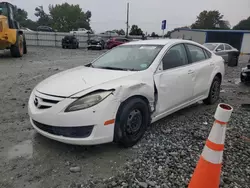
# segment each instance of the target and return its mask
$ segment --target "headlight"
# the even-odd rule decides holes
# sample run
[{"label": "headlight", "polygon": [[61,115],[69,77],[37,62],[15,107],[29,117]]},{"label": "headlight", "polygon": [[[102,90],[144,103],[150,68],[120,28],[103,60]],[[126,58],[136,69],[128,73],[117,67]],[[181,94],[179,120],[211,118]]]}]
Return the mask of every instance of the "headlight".
[{"label": "headlight", "polygon": [[65,112],[68,112],[82,110],[93,106],[99,103],[106,98],[111,94],[112,94],[113,90],[111,91],[100,91],[89,94],[82,97],[78,99],[72,103],[66,108]]}]

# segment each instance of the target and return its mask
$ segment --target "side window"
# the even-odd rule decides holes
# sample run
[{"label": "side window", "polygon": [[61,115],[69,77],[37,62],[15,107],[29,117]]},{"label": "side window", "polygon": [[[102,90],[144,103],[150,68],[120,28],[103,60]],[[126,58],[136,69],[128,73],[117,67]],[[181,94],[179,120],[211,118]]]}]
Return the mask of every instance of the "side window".
[{"label": "side window", "polygon": [[208,51],[204,49],[203,49],[205,53],[207,59],[210,58],[211,58],[212,54]]},{"label": "side window", "polygon": [[190,53],[191,57],[192,63],[205,60],[206,59],[207,59],[204,52],[202,48],[194,45],[188,44],[187,43],[187,47]]},{"label": "side window", "polygon": [[225,44],[225,50],[232,50],[232,49],[229,45]]},{"label": "side window", "polygon": [[163,70],[169,69],[181,66],[188,64],[188,61],[186,52],[185,48],[183,44],[179,44],[174,46],[164,55],[164,56],[162,60],[163,66]]},{"label": "side window", "polygon": [[219,48],[222,52],[224,49],[224,45],[222,44],[218,46],[216,50],[216,52]]}]

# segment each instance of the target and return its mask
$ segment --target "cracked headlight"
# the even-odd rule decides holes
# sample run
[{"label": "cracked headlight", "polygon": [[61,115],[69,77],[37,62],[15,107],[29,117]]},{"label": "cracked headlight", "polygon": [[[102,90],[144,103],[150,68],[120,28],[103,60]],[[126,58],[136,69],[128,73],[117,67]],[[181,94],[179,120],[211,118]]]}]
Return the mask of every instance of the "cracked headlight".
[{"label": "cracked headlight", "polygon": [[99,103],[106,98],[111,94],[112,94],[113,90],[109,91],[100,91],[88,94],[78,99],[72,103],[66,108],[65,112],[68,112],[82,110],[93,106]]}]

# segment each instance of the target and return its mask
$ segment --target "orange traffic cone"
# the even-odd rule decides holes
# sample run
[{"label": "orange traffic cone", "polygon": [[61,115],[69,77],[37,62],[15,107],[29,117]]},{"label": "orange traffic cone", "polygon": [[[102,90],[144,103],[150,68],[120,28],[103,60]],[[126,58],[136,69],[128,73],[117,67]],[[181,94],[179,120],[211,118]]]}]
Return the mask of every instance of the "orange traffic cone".
[{"label": "orange traffic cone", "polygon": [[193,174],[190,182],[188,188],[218,188],[220,183],[220,175],[221,171],[223,154],[226,128],[226,125],[229,120],[232,113],[233,109],[230,105],[224,104],[219,104],[216,111],[215,116],[215,121],[212,128],[206,143],[195,170]]}]

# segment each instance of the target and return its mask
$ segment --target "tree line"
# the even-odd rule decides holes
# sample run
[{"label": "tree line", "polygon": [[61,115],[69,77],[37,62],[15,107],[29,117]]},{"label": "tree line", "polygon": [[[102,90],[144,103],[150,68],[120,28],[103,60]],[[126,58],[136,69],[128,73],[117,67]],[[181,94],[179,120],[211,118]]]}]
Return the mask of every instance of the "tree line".
[{"label": "tree line", "polygon": [[[75,5],[66,3],[62,3],[64,4],[49,5],[49,13],[46,13],[42,5],[35,8],[35,15],[38,19],[35,21],[28,19],[28,13],[24,9],[20,9],[14,5],[14,15],[15,19],[19,22],[22,27],[26,27],[32,30],[36,30],[37,27],[43,25],[49,26],[56,30],[60,32],[68,32],[72,30],[76,30],[79,28],[84,28],[91,31],[90,21],[91,21],[92,14],[89,10],[85,12],[81,9],[79,5]],[[181,28],[201,29],[230,29],[231,27],[230,23],[226,20],[223,19],[224,15],[222,15],[219,11],[215,10],[210,11],[204,10],[197,17],[196,21],[190,26],[186,26]],[[242,20],[236,25],[231,29],[238,30],[250,30],[250,17]],[[144,31],[137,25],[132,25],[129,34],[132,35],[145,35]],[[125,35],[125,31],[123,29],[117,30],[112,30],[120,35]],[[168,33],[164,36],[169,37],[172,32],[180,28],[176,28]],[[158,37],[158,33],[152,32],[151,37]]]}]

